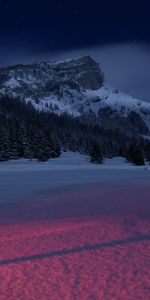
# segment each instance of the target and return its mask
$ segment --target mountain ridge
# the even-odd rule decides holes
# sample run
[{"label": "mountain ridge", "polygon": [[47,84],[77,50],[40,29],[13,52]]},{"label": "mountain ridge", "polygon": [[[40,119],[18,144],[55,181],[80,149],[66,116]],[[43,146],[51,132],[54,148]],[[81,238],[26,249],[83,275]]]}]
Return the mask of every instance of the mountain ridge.
[{"label": "mountain ridge", "polygon": [[[88,121],[95,122],[108,128],[112,126],[116,127],[123,123],[124,129],[128,127],[128,123],[130,123],[130,115],[136,114],[140,124],[144,121],[145,127],[142,133],[147,133],[150,128],[150,104],[143,101],[141,101],[123,93],[112,87],[106,85],[104,79],[104,75],[98,63],[89,56],[61,61],[53,62],[42,62],[25,65],[17,65],[8,67],[0,68],[0,96],[6,95],[4,96],[16,97],[27,102],[31,102],[35,108],[41,111],[55,112],[57,114],[67,113],[74,117],[82,117],[87,118]],[[103,120],[105,116],[105,121]]]}]

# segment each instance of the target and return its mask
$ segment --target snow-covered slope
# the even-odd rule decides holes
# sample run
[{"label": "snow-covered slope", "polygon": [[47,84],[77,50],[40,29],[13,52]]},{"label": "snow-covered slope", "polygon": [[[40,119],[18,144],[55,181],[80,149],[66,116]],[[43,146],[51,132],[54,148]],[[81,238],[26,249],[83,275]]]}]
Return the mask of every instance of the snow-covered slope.
[{"label": "snow-covered slope", "polygon": [[96,118],[98,123],[104,116],[108,119],[119,117],[123,120],[129,117],[132,112],[137,113],[150,129],[150,103],[143,102],[104,84],[104,77],[98,64],[90,57],[86,56],[80,58],[64,61],[52,63],[50,62],[40,63],[36,63],[28,65],[19,65],[0,69],[0,95],[16,96],[28,102],[31,101],[36,109],[50,111],[60,114],[66,112],[74,116],[79,116],[83,115],[93,119]]},{"label": "snow-covered slope", "polygon": [[106,108],[111,108],[113,113],[122,117],[128,117],[128,115],[132,112],[138,113],[146,123],[149,128],[150,128],[150,103],[145,102],[134,98],[131,96],[121,92],[114,88],[106,85],[102,85],[104,86],[95,91],[91,91],[89,90],[85,92],[84,93],[89,100],[90,106],[93,111],[97,113],[99,112],[99,109]]},{"label": "snow-covered slope", "polygon": [[37,200],[38,198],[45,199],[55,191],[62,193],[64,188],[72,188],[78,186],[85,186],[98,183],[104,185],[106,182],[107,190],[111,185],[111,183],[123,183],[128,182],[128,184],[134,181],[138,180],[138,186],[140,181],[149,182],[150,176],[150,166],[134,166],[126,162],[125,158],[117,157],[110,159],[105,159],[103,165],[91,164],[88,157],[79,153],[63,152],[61,157],[45,162],[37,162],[34,160],[28,160],[24,159],[7,161],[0,164],[0,177],[1,181],[0,196],[0,204],[11,202],[11,204],[18,201]]}]

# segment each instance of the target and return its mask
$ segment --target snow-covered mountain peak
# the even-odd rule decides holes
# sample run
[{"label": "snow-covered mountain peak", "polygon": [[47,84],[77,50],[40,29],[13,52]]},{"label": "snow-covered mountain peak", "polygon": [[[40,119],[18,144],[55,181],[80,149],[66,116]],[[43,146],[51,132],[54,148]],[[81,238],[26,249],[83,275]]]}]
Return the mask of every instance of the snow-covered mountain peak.
[{"label": "snow-covered mountain peak", "polygon": [[75,59],[69,59],[64,61],[35,63],[26,65],[17,65],[0,69],[0,95],[5,95],[17,97],[28,102],[31,101],[36,109],[50,111],[60,114],[66,112],[74,116],[81,116],[85,117],[89,120],[94,120],[98,123],[103,124],[107,127],[113,126],[114,121],[119,126],[126,120],[124,126],[127,126],[131,113],[137,113],[150,129],[150,104],[141,101],[125,94],[115,89],[104,84],[104,76],[98,64],[89,55]]},{"label": "snow-covered mountain peak", "polygon": [[[64,83],[68,80],[73,82],[81,88],[94,90],[100,88],[102,85],[104,80],[103,78],[103,74],[100,69],[99,65],[89,56],[84,56],[86,57],[82,57],[75,59],[70,59],[65,61],[51,62],[36,63],[27,65],[18,65],[0,69],[0,87],[5,89],[7,86],[7,82],[9,82],[12,78],[16,80],[16,85],[17,87],[19,82],[25,89],[25,84],[28,85],[27,88],[35,83],[39,86],[40,85],[45,88],[47,87],[47,84],[53,83],[57,81],[58,82]],[[16,88],[13,84],[12,88]]]}]

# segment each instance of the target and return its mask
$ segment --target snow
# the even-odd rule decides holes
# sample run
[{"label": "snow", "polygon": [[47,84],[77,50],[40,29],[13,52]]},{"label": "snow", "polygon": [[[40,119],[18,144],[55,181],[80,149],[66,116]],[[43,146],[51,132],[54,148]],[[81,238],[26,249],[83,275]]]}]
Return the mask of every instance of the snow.
[{"label": "snow", "polygon": [[84,186],[97,183],[101,184],[117,182],[129,182],[133,180],[150,179],[150,167],[143,166],[139,167],[133,166],[125,162],[124,159],[120,157],[111,159],[105,159],[103,165],[97,165],[89,163],[89,158],[86,156],[78,153],[64,152],[60,158],[57,158],[44,163],[33,160],[21,160],[4,162],[0,164],[0,180],[1,184],[0,191],[0,203],[5,203],[8,201],[21,201],[27,199],[43,198],[57,191],[79,186]]},{"label": "snow", "polygon": [[[114,170],[115,169],[128,169],[130,170],[145,169],[145,167],[146,166],[135,166],[128,162],[127,162],[125,158],[121,157],[105,158],[103,162],[103,164],[98,164],[90,163],[89,156],[76,152],[64,151],[59,158],[50,159],[49,161],[45,162],[38,162],[34,159],[30,160],[31,159],[24,159],[12,160],[0,163],[0,172],[5,172],[9,171],[10,172],[15,170],[20,172],[42,170],[66,170],[71,169],[69,170],[80,169],[87,169],[91,170],[91,169],[95,170],[100,169],[98,170],[110,169]],[[150,166],[148,164],[146,167],[149,171],[150,170]]]},{"label": "snow", "polygon": [[21,87],[21,86],[17,80],[12,77],[13,78],[11,78],[6,82],[5,86],[9,88],[12,88],[13,89],[17,87]]},{"label": "snow", "polygon": [[[80,87],[80,89],[71,89],[71,87],[63,85],[60,87],[60,91],[48,91],[44,95],[44,88],[48,81],[56,81],[60,80],[59,76],[50,72],[46,69],[45,71],[42,70],[42,66],[56,66],[62,63],[58,62],[53,63],[47,62],[46,65],[41,63],[38,67],[41,67],[41,77],[37,78],[32,74],[32,70],[33,66],[31,66],[31,70],[26,75],[22,72],[22,76],[16,75],[14,71],[10,72],[11,77],[8,81],[1,85],[0,90],[0,94],[6,94],[22,97],[28,102],[30,100],[35,108],[36,109],[42,111],[53,111],[59,115],[62,113],[66,112],[74,116],[79,116],[83,114],[81,113],[89,114],[89,111],[93,111],[96,115],[101,108],[111,107],[114,112],[118,115],[123,117],[127,117],[130,112],[134,111],[140,114],[143,119],[149,128],[150,130],[150,103],[144,102],[132,97],[132,96],[125,94],[106,84],[105,84],[100,88],[96,90],[86,90]],[[17,91],[16,88],[20,87],[24,88],[24,84],[26,86],[24,95],[22,95],[22,89]],[[39,103],[36,103],[35,99],[38,89],[39,91]],[[30,97],[26,93],[28,89],[32,90],[32,96]],[[75,60],[66,60],[66,63],[74,64]],[[73,79],[66,73],[64,79]],[[95,101],[93,100],[99,96],[99,101]],[[40,92],[43,91],[43,94]],[[51,107],[48,106],[51,104]],[[75,83],[75,77],[74,80]]]},{"label": "snow", "polygon": [[149,248],[150,234],[149,230],[150,226],[149,218],[150,170],[143,167],[134,167],[126,163],[122,157],[104,160],[104,165],[89,164],[87,156],[78,153],[64,152],[60,158],[52,160],[46,163],[38,163],[34,161],[22,160],[0,163],[0,249],[1,295],[0,300],[11,299],[28,299],[80,299],[87,300],[92,299],[128,299],[130,294],[132,299],[149,299],[149,294],[147,276],[149,269],[150,253]]},{"label": "snow", "polygon": [[90,99],[96,96],[99,96],[101,100],[101,103],[100,101],[102,107],[108,106],[117,111],[121,113],[123,114],[121,115],[127,116],[129,111],[142,112],[143,110],[143,112],[147,110],[148,112],[150,109],[150,104],[146,102],[138,100],[139,99],[134,98],[131,96],[116,90],[112,87],[107,85],[104,85],[103,87],[98,90],[93,91],[91,90],[86,90],[84,93],[85,96]]},{"label": "snow", "polygon": [[[89,113],[89,109],[93,111],[96,115],[100,108],[111,107],[114,112],[120,116],[127,117],[129,113],[133,111],[139,113],[150,129],[150,103],[144,102],[132,97],[132,96],[123,93],[119,91],[108,85],[104,85],[104,86],[97,90],[83,90],[79,93],[78,91],[74,90],[69,90],[71,96],[64,92],[64,94],[61,98],[61,102],[57,95],[51,95],[40,100],[40,103],[36,106],[41,110],[47,110],[46,106],[45,108],[46,103],[50,104],[51,103],[56,114],[60,114],[66,112],[68,112],[70,115],[79,116],[83,113],[81,112]],[[95,101],[96,97],[99,97],[99,101]],[[32,98],[33,105],[35,106],[34,100]],[[55,104],[59,109],[55,109]]]},{"label": "snow", "polygon": [[[44,106],[42,107],[46,107],[47,103],[49,106],[51,103],[53,111],[58,114],[58,115],[66,112],[70,114],[71,115],[75,116],[79,116],[80,114],[72,107],[71,103],[68,103],[68,99],[67,97],[63,97],[62,101],[61,101],[57,98],[58,97],[53,95],[49,97],[44,97],[43,101],[42,99],[40,103],[40,104]],[[57,106],[57,110],[56,108]]]},{"label": "snow", "polygon": [[[133,111],[139,113],[149,128],[150,130],[150,103],[144,102],[134,98],[119,91],[117,91],[112,87],[105,85],[97,90],[86,90],[79,92],[75,90],[69,90],[70,94],[68,95],[63,89],[63,95],[60,100],[57,94],[50,94],[50,96],[45,97],[41,99],[37,105],[33,98],[26,98],[26,102],[30,100],[35,108],[41,111],[44,110],[46,111],[51,110],[50,105],[51,103],[52,110],[59,115],[66,112],[71,115],[75,117],[79,116],[83,113],[89,114],[89,110],[93,111],[97,116],[97,114],[101,108],[109,107],[118,115],[123,117],[127,117],[129,113]],[[98,97],[100,101],[95,101]]]},{"label": "snow", "polygon": [[[122,157],[106,158],[102,165],[90,164],[88,156],[70,152],[63,152],[60,158],[54,159],[44,163],[23,159],[0,163],[0,247],[1,251],[0,258],[0,268],[2,280],[1,299],[20,299],[20,291],[23,298],[42,299],[65,299],[102,299],[106,298],[113,299],[128,299],[129,295],[133,299],[148,299],[149,294],[147,280],[149,255],[148,248],[149,238],[149,219],[150,169],[149,165],[137,167],[130,164]],[[133,110],[141,113],[150,125],[150,104],[145,103],[117,91],[110,87],[105,86],[96,91],[82,91],[80,99],[77,92],[72,92],[74,103],[70,96],[65,96],[59,100],[57,96],[41,99],[39,104],[35,103],[34,99],[26,97],[26,101],[31,100],[36,109],[47,109],[44,104],[51,103],[59,107],[58,113],[66,111],[73,115],[80,114],[78,110],[83,103],[86,113],[90,107],[96,114],[100,107],[110,106],[120,114],[124,115]],[[15,90],[19,83],[13,78],[6,83],[6,88],[11,88]],[[31,76],[26,82],[36,89],[36,84]],[[100,102],[94,102],[93,98],[100,96]],[[86,108],[86,101],[90,102]],[[148,115],[144,116],[147,110]]]},{"label": "snow", "polygon": [[150,140],[150,135],[143,135],[142,137],[147,140]]}]

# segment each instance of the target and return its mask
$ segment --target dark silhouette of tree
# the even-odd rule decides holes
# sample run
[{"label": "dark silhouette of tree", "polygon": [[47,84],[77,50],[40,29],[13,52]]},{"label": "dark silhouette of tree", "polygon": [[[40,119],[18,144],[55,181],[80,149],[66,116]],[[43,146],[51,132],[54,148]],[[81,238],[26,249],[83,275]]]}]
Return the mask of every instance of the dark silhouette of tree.
[{"label": "dark silhouette of tree", "polygon": [[140,166],[140,165],[144,165],[144,159],[143,152],[140,146],[135,144],[131,144],[127,152],[127,159],[135,165]]},{"label": "dark silhouette of tree", "polygon": [[110,157],[118,155],[122,155],[126,157],[135,164],[142,164],[144,158],[148,159],[150,151],[150,141],[146,140],[135,134],[129,133],[125,130],[118,128],[106,128],[87,120],[84,116],[80,118],[74,118],[66,113],[58,115],[53,112],[36,111],[30,102],[26,103],[18,98],[15,99],[7,96],[0,96],[0,161],[19,158],[28,158],[42,160],[46,160],[50,158],[54,158],[60,156],[62,149],[73,151],[77,151],[90,155],[91,161],[101,163],[103,157]]},{"label": "dark silhouette of tree", "polygon": [[103,161],[103,159],[101,149],[99,145],[95,143],[94,145],[93,143],[93,145],[90,152],[90,162],[95,163],[100,163],[100,165]]}]

